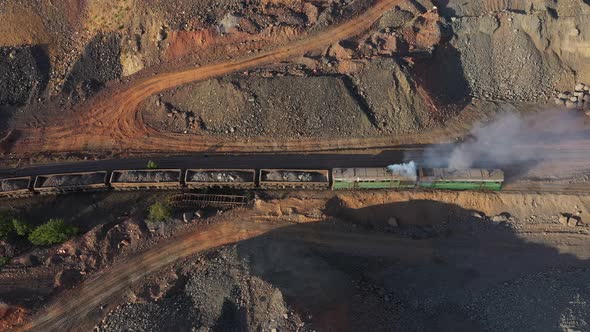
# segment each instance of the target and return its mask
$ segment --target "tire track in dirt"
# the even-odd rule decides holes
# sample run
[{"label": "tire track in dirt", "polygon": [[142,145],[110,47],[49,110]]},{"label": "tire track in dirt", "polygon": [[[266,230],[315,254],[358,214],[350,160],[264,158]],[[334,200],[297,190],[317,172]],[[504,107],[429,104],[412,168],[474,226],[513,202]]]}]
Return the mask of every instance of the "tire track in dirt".
[{"label": "tire track in dirt", "polygon": [[100,304],[108,302],[112,297],[122,293],[134,282],[169,265],[178,260],[205,250],[241,241],[258,236],[271,230],[286,225],[268,222],[244,221],[237,221],[231,222],[222,222],[208,226],[204,229],[167,240],[163,243],[157,245],[146,251],[116,263],[110,268],[86,281],[72,292],[64,294],[56,299],[32,321],[22,329],[29,331],[52,331],[91,330],[95,323],[89,316]]},{"label": "tire track in dirt", "polygon": [[[89,279],[72,291],[56,298],[50,306],[23,329],[35,331],[52,331],[89,330],[97,323],[95,309],[105,303],[110,303],[133,283],[179,260],[209,249],[249,239],[266,234],[276,240],[294,240],[358,256],[392,257],[414,263],[421,262],[431,262],[435,253],[441,249],[469,253],[474,251],[468,244],[474,240],[468,237],[462,240],[426,239],[419,240],[394,237],[390,234],[382,233],[351,232],[322,226],[321,220],[309,221],[302,224],[275,223],[272,218],[259,215],[242,213],[239,218],[232,216],[236,221],[213,224],[201,230],[170,239],[128,259],[117,262],[109,269]],[[527,242],[501,236],[478,244],[478,252],[482,254],[481,261],[485,261],[487,253],[502,251],[511,252],[521,252],[532,246]],[[587,246],[582,245],[587,241],[587,235],[573,233],[565,243],[563,237],[549,241],[556,250],[569,250],[581,259],[588,259],[590,253]],[[519,232],[526,232],[528,237],[537,236],[545,237],[548,231],[547,224],[535,225],[524,225]]]},{"label": "tire track in dirt", "polygon": [[108,100],[97,101],[96,106],[86,113],[79,112],[76,119],[62,125],[36,129],[23,129],[23,138],[17,141],[11,151],[18,154],[28,154],[42,152],[68,152],[96,150],[151,151],[182,151],[189,152],[209,150],[213,147],[219,150],[273,151],[298,150],[313,151],[348,147],[352,146],[361,147],[391,145],[391,138],[345,139],[322,140],[312,139],[277,143],[264,139],[247,142],[207,137],[191,134],[180,134],[160,132],[146,125],[138,109],[141,102],[146,98],[156,93],[184,84],[208,79],[229,73],[263,66],[284,61],[301,56],[310,51],[323,48],[366,30],[386,11],[404,0],[376,0],[374,4],[364,12],[348,21],[320,33],[308,35],[287,45],[251,56],[181,71],[164,73],[140,80],[131,87],[114,95]]}]

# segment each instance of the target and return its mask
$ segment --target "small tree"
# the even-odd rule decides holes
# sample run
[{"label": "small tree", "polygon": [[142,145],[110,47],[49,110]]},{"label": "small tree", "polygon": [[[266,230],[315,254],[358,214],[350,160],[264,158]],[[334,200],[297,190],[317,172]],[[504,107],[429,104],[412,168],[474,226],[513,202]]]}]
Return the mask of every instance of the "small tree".
[{"label": "small tree", "polygon": [[150,160],[149,160],[147,164],[147,168],[150,169],[157,169],[158,167],[158,166],[154,161]]},{"label": "small tree", "polygon": [[26,223],[16,218],[11,217],[9,212],[2,212],[0,215],[0,239],[6,239],[12,236],[16,233],[19,236],[27,236],[33,229]]},{"label": "small tree", "polygon": [[158,222],[165,221],[172,218],[172,211],[169,205],[161,202],[156,202],[150,206],[148,219],[153,222]]},{"label": "small tree", "polygon": [[33,229],[29,224],[18,219],[14,218],[12,220],[13,228],[17,235],[22,236],[27,236]]},{"label": "small tree", "polygon": [[7,212],[0,212],[0,239],[6,239],[14,230],[14,226],[12,222],[12,220]]},{"label": "small tree", "polygon": [[30,233],[29,238],[30,242],[36,245],[49,245],[58,243],[62,243],[66,241],[78,232],[77,228],[70,226],[65,223],[63,219],[50,219],[48,222],[36,228]]}]

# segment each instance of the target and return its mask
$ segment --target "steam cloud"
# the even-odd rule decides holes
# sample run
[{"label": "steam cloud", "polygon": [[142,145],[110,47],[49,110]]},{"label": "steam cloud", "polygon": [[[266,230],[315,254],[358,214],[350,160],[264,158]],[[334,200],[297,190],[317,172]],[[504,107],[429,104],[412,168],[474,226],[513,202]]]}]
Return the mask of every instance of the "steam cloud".
[{"label": "steam cloud", "polygon": [[502,113],[490,122],[475,125],[466,141],[459,145],[451,148],[447,147],[433,146],[427,149],[422,163],[429,167],[445,167],[459,169],[475,167],[500,167],[531,162],[537,162],[549,160],[558,156],[548,153],[544,146],[558,143],[564,140],[575,138],[575,135],[590,136],[583,128],[584,117],[572,111],[545,111],[525,114],[517,113]]},{"label": "steam cloud", "polygon": [[400,164],[395,164],[387,166],[387,169],[393,174],[398,174],[402,176],[409,177],[416,177],[417,173],[416,163],[415,165],[414,161],[411,161],[406,163]]}]

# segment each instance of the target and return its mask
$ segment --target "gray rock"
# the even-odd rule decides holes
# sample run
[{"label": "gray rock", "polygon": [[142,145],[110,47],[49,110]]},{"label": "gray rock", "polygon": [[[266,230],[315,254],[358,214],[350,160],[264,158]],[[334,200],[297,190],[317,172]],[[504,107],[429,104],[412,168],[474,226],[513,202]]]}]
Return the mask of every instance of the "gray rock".
[{"label": "gray rock", "polygon": [[496,222],[504,222],[508,221],[508,217],[506,215],[500,214],[502,215],[497,215],[490,218],[491,221]]}]

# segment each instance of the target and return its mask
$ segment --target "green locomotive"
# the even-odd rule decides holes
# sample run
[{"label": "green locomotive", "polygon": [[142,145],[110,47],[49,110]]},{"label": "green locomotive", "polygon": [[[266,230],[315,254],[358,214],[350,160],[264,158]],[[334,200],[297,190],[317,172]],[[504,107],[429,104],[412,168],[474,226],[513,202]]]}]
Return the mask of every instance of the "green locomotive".
[{"label": "green locomotive", "polygon": [[401,189],[418,187],[428,189],[469,190],[500,190],[504,181],[504,174],[502,170],[496,169],[468,169],[420,168],[406,167],[404,168],[334,168],[332,172],[332,189],[379,189],[396,188]]},{"label": "green locomotive", "polygon": [[417,174],[410,172],[393,172],[386,168],[334,168],[332,171],[332,189],[353,189],[357,188],[362,189],[407,188],[412,188],[416,187],[417,181]]}]

